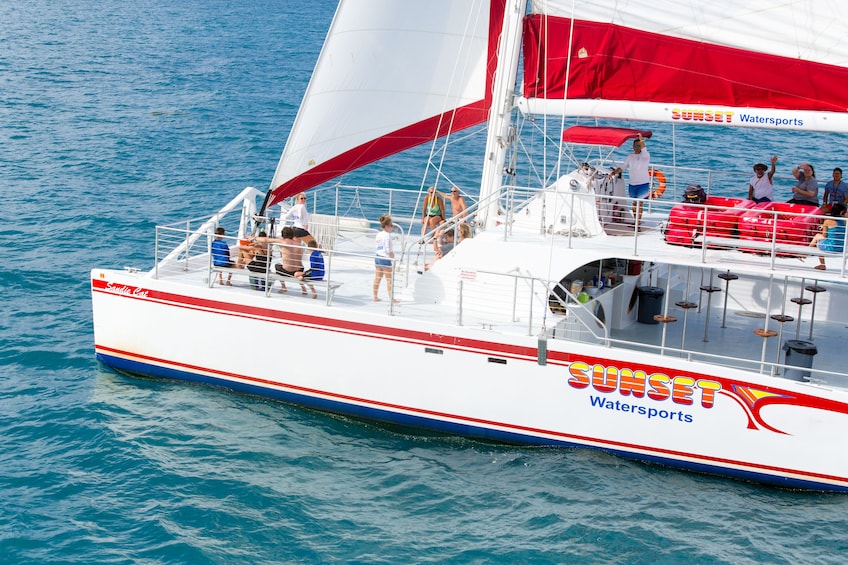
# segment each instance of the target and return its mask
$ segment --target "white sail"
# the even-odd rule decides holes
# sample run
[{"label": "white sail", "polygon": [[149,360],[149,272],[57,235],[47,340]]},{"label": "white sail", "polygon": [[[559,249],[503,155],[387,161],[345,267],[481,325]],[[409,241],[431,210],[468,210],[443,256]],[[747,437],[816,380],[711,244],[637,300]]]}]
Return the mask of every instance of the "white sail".
[{"label": "white sail", "polygon": [[487,72],[490,67],[490,18],[499,16],[487,0],[429,0],[425,2],[398,2],[394,0],[363,0],[340,4],[271,185],[275,201],[388,155],[485,120],[487,116]]}]

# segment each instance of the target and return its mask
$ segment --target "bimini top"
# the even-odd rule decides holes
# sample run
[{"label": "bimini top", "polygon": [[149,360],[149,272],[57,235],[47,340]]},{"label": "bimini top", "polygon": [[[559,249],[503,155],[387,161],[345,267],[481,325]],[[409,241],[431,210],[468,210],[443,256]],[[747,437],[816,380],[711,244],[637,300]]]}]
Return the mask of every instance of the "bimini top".
[{"label": "bimini top", "polygon": [[563,131],[562,140],[568,143],[587,145],[609,146],[620,147],[628,140],[637,138],[640,134],[644,138],[650,138],[653,133],[649,130],[642,130],[625,128],[607,127],[581,126],[572,126]]}]

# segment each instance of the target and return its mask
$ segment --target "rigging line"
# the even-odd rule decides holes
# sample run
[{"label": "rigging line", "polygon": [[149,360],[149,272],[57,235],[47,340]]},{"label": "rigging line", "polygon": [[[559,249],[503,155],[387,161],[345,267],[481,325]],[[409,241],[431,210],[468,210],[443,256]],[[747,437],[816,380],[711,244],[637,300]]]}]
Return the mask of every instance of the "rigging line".
[{"label": "rigging line", "polygon": [[[541,174],[531,157],[534,153],[533,146],[529,147],[524,143],[523,125],[521,131],[516,137],[516,153],[519,146],[527,160],[527,171],[528,177],[525,181],[526,186],[531,186],[531,180],[529,176],[532,173],[535,177],[535,179],[540,185],[545,183],[543,172]],[[531,143],[535,144],[536,138],[535,133],[539,131],[538,128],[531,128],[530,135]]]},{"label": "rigging line", "polygon": [[[455,103],[450,113],[448,132],[444,135],[445,141],[440,150],[438,149],[439,139],[438,133],[442,130],[448,103],[455,78],[467,76],[469,59],[467,55],[463,57],[457,57],[440,114],[437,127],[434,133],[426,168],[422,176],[417,199],[412,214],[412,220],[409,227],[409,233],[411,238],[415,219],[420,205],[427,181],[427,173],[432,166],[436,176],[434,187],[438,187],[438,182],[445,160],[456,115],[457,107]],[[469,12],[466,19],[464,31],[459,49],[459,53],[466,54],[470,30],[476,29],[481,17],[481,9],[484,3],[478,3],[478,10]],[[439,157],[438,165],[435,164],[435,157],[438,153]],[[460,58],[463,60],[463,68],[459,69]],[[488,54],[488,38],[486,48]]]},{"label": "rigging line", "polygon": [[[469,132],[459,136],[454,135],[450,141],[446,141],[446,145],[448,144],[453,145],[474,137],[482,133],[485,133],[485,128],[478,128],[480,127],[471,129]],[[432,165],[435,170],[436,168],[436,173],[440,178],[444,178],[446,182],[447,182],[453,186],[457,184],[451,180],[449,176],[445,174],[443,168],[438,168],[430,161],[428,161],[428,166]]]},{"label": "rigging line", "polygon": [[[568,46],[566,62],[565,85],[563,96],[563,107],[567,105],[570,75],[571,55],[573,44],[574,16],[576,1],[572,0]],[[553,183],[555,196],[557,192],[555,180],[560,178],[561,174],[563,145],[564,141],[561,132],[557,144],[557,157],[556,172]],[[554,248],[554,234],[550,233],[549,254],[546,279],[550,282],[552,275]],[[545,46],[550,42],[547,15],[544,20],[545,30]],[[564,129],[565,117],[565,110],[560,118],[560,132]],[[547,171],[546,163],[547,151],[543,151],[543,170]],[[569,228],[569,242],[575,226],[570,221]],[[545,76],[547,81],[548,71],[547,73],[547,54],[544,58]],[[572,192],[570,201],[570,205],[573,210],[575,200]],[[547,135],[547,111],[544,115],[545,129]],[[548,86],[546,82],[544,90],[546,98]],[[547,310],[546,306],[543,321],[547,316]],[[569,217],[573,219],[573,213]],[[543,191],[547,185],[542,187]]]}]

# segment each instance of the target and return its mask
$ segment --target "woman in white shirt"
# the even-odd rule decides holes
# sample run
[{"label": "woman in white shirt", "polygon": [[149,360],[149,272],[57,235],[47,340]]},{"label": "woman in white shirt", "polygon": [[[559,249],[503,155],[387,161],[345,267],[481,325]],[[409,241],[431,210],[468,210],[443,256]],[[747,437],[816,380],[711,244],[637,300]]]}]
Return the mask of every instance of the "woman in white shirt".
[{"label": "woman in white shirt", "polygon": [[299,193],[296,197],[296,204],[289,209],[282,219],[285,222],[291,222],[295,233],[295,237],[307,246],[310,241],[315,241],[313,236],[308,232],[309,214],[306,206],[307,198],[305,193]]}]

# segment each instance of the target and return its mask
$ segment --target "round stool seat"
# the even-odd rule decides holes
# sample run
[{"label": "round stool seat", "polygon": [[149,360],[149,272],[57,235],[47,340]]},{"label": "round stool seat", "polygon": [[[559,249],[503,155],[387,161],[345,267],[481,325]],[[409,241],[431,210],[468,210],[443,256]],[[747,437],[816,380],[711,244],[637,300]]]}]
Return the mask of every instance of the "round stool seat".
[{"label": "round stool seat", "polygon": [[679,301],[675,303],[675,305],[682,309],[686,310],[687,309],[697,308],[697,303],[692,302],[683,300],[685,301]]},{"label": "round stool seat", "polygon": [[717,275],[717,277],[721,279],[727,281],[736,280],[740,277],[739,276],[732,273],[726,272],[728,273],[722,273]]},{"label": "round stool seat", "polygon": [[776,321],[780,323],[786,323],[784,322],[794,321],[794,317],[787,315],[780,314],[776,314],[770,316],[771,319]]},{"label": "round stool seat", "polygon": [[761,337],[766,338],[774,337],[778,335],[777,331],[762,328],[758,328],[753,331],[753,333]]},{"label": "round stool seat", "polygon": [[815,294],[815,293],[826,292],[827,289],[823,287],[816,285],[807,285],[809,286],[805,286],[805,291],[806,290]]},{"label": "round stool seat", "polygon": [[792,302],[799,305],[800,306],[807,305],[812,303],[812,300],[805,298],[798,297],[796,298],[792,298],[791,301]]},{"label": "round stool seat", "polygon": [[667,323],[676,322],[677,318],[673,316],[668,316],[659,314],[652,316],[654,320],[660,323]]},{"label": "round stool seat", "polygon": [[700,290],[709,293],[717,292],[722,291],[720,287],[708,285],[700,286]]}]

